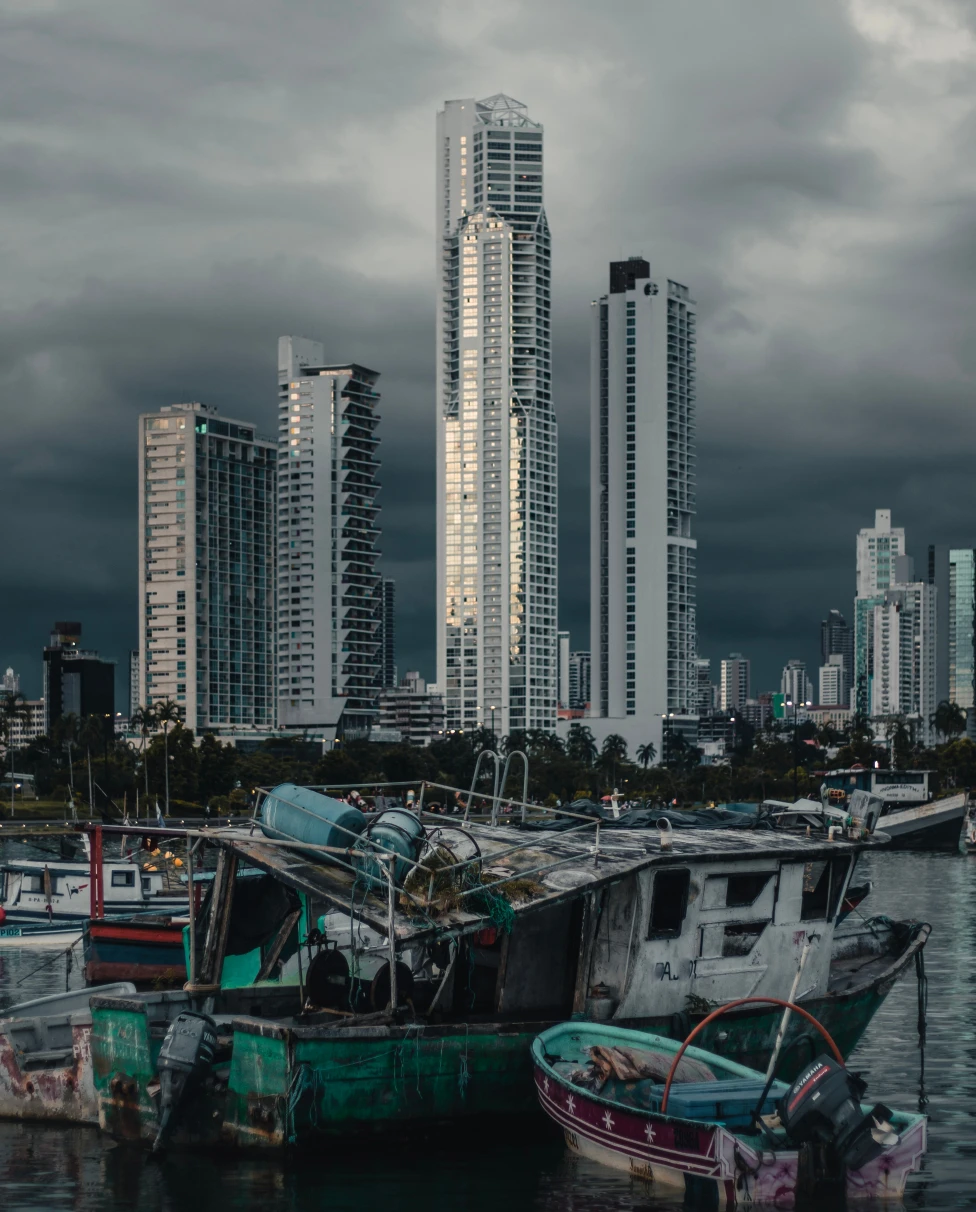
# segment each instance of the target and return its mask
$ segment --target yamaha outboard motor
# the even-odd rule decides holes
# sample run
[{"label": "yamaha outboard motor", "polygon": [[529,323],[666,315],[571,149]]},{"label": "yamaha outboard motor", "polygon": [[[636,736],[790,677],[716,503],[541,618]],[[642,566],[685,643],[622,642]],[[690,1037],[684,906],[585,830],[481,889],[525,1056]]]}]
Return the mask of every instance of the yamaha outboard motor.
[{"label": "yamaha outboard motor", "polygon": [[158,1070],[160,1085],[160,1117],[159,1128],[153,1147],[153,1153],[162,1148],[169,1133],[175,1112],[181,1107],[187,1097],[211,1069],[217,1045],[217,1031],[215,1022],[207,1015],[191,1011],[183,1011],[170,1025],[160,1050],[158,1061]]},{"label": "yamaha outboard motor", "polygon": [[820,1056],[803,1070],[778,1105],[780,1119],[793,1144],[822,1146],[812,1151],[818,1159],[812,1162],[813,1180],[840,1180],[843,1170],[855,1170],[874,1158],[897,1139],[889,1122],[891,1110],[879,1103],[869,1115],[863,1115],[859,1101],[866,1088],[865,1082],[830,1057]]}]

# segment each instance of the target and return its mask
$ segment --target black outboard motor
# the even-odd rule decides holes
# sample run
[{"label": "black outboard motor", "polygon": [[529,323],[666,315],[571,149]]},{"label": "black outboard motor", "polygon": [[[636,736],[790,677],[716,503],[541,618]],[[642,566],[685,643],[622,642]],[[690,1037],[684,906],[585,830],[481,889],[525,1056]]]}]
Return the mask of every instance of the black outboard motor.
[{"label": "black outboard motor", "polygon": [[861,1112],[860,1099],[867,1086],[861,1079],[828,1056],[820,1056],[805,1068],[778,1104],[780,1120],[791,1140],[798,1145],[810,1143],[825,1146],[825,1152],[831,1153],[845,1170],[855,1170],[874,1158],[898,1139],[888,1122],[892,1113],[887,1107],[879,1103],[867,1117]]},{"label": "black outboard motor", "polygon": [[160,1050],[158,1061],[158,1071],[160,1083],[160,1117],[159,1128],[153,1147],[153,1152],[160,1151],[170,1130],[174,1114],[188,1096],[211,1069],[217,1045],[217,1031],[215,1022],[207,1015],[191,1011],[183,1011],[170,1025]]}]

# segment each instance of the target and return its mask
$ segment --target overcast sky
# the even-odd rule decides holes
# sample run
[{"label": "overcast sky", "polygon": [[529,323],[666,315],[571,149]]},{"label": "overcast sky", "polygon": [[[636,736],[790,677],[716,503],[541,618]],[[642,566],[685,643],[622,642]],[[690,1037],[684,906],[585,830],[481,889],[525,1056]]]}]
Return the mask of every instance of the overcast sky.
[{"label": "overcast sky", "polygon": [[555,403],[560,426],[561,618],[577,647],[588,647],[587,402],[589,300],[606,290],[607,261],[643,252],[658,274],[688,283],[699,302],[699,652],[716,660],[733,648],[754,657],[754,690],[772,686],[790,656],[818,663],[819,619],[833,606],[851,615],[855,531],[889,506],[918,558],[929,541],[976,545],[973,288],[976,271],[976,7],[968,0],[522,0],[496,0],[485,6],[415,0],[165,0],[0,0],[0,365],[2,537],[0,548],[0,661],[21,671],[28,694],[40,694],[40,651],[54,618],[81,618],[87,642],[122,662],[136,641],[136,414],[176,399],[197,398],[275,431],[276,337],[289,332],[324,340],[330,359],[355,359],[382,371],[384,570],[399,580],[399,666],[434,674],[433,158],[435,113],[445,98],[511,93],[546,127],[546,206],[553,234]]}]

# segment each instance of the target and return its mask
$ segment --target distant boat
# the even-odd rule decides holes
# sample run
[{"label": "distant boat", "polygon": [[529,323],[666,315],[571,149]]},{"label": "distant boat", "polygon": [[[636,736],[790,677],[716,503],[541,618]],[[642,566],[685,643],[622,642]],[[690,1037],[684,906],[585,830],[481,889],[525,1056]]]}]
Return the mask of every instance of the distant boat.
[{"label": "distant boat", "polygon": [[[89,862],[24,860],[7,860],[0,868],[0,903],[5,915],[5,924],[11,926],[55,921],[88,919],[91,911],[91,871]],[[144,871],[135,861],[123,860],[103,861],[104,911],[106,915],[138,912],[149,909],[165,912],[185,910],[187,906],[187,892],[167,889],[164,871]]]}]

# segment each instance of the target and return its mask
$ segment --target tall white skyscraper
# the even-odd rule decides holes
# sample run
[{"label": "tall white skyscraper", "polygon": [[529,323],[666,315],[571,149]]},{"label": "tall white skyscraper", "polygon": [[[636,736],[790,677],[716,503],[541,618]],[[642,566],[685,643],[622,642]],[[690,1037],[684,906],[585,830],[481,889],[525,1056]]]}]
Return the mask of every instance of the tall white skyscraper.
[{"label": "tall white skyscraper", "polygon": [[436,261],[437,281],[437,680],[444,693],[447,730],[494,725],[499,732],[555,727],[557,691],[557,434],[551,394],[550,296],[550,236],[543,203],[543,130],[521,103],[500,93],[481,102],[470,99],[448,101],[437,119]]},{"label": "tall white skyscraper", "polygon": [[591,614],[592,716],[661,720],[662,715],[697,715],[696,542],[691,533],[696,507],[695,377],[696,307],[687,287],[665,277],[652,278],[650,264],[640,256],[610,264],[609,293],[592,304],[591,347]]},{"label": "tall white skyscraper", "polygon": [[[901,716],[914,721],[921,741],[926,744],[931,738],[931,719],[936,707],[936,588],[931,584],[914,581],[913,570],[906,570],[904,581],[895,583],[881,593],[879,602],[872,607],[871,632],[872,650],[869,713],[874,718]],[[904,563],[912,563],[904,556]]]},{"label": "tall white skyscraper", "polygon": [[873,667],[873,624],[875,607],[883,602],[884,592],[895,580],[897,559],[905,555],[905,529],[891,527],[891,509],[880,509],[875,512],[875,526],[862,528],[858,533],[856,543],[856,587],[854,633],[853,697],[855,710],[862,715],[871,714]]},{"label": "tall white skyscraper", "polygon": [[221,416],[213,406],[181,402],[140,417],[139,488],[139,654],[133,667],[139,680],[138,705],[149,705],[170,699],[180,707],[185,725],[199,733],[245,727],[270,728],[274,723],[274,535],[277,452],[274,440],[258,437],[253,424]]},{"label": "tall white skyscraper", "polygon": [[378,373],[353,363],[328,365],[321,342],[298,337],[279,339],[278,632],[277,636],[278,724],[283,727],[320,729],[328,736],[340,723],[344,735],[362,735],[376,718],[381,662],[382,580],[377,570],[379,525],[377,435]]}]

